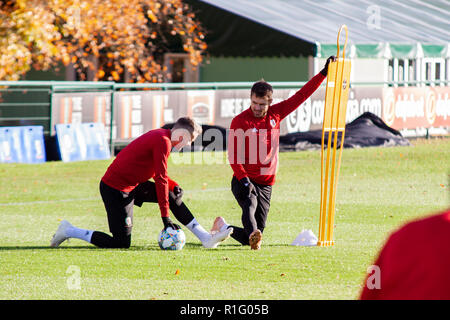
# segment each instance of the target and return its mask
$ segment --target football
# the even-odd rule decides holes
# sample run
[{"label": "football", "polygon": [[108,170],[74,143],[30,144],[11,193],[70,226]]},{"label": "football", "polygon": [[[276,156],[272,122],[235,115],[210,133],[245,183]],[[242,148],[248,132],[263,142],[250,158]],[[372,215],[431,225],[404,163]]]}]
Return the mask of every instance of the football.
[{"label": "football", "polygon": [[164,250],[180,250],[184,247],[186,238],[185,239],[185,234],[182,229],[175,230],[169,227],[170,228],[164,229],[159,234],[158,239],[158,243],[161,249]]}]

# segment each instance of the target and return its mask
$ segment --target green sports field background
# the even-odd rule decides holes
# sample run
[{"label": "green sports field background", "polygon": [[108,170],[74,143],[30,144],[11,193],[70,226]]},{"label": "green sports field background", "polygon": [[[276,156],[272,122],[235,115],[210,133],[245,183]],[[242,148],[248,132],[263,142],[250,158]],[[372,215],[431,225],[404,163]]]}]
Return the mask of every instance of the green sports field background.
[{"label": "green sports field background", "polygon": [[[270,212],[261,251],[252,251],[230,239],[214,250],[204,249],[196,238],[185,228],[188,243],[181,252],[166,252],[159,249],[156,239],[162,225],[157,204],[146,204],[141,208],[135,207],[131,249],[99,249],[76,238],[58,248],[49,248],[49,242],[61,219],[66,219],[78,227],[108,231],[106,216],[98,190],[99,181],[111,160],[69,163],[55,162],[33,165],[0,163],[0,299],[307,299],[357,299],[366,273],[389,234],[405,222],[443,210],[449,206],[450,154],[450,139],[413,140],[411,147],[344,149],[337,196],[335,227],[336,246],[328,248],[290,246],[293,239],[304,229],[311,229],[317,236],[318,230],[320,187],[320,151],[280,153],[280,166],[273,192]],[[225,160],[225,154],[195,153],[194,163],[182,165],[172,154],[168,174],[185,189],[185,202],[203,226],[209,230],[215,217],[221,214],[229,223],[240,225],[240,210],[230,190],[232,172]],[[216,164],[200,164],[202,156],[204,161],[219,160]]]}]

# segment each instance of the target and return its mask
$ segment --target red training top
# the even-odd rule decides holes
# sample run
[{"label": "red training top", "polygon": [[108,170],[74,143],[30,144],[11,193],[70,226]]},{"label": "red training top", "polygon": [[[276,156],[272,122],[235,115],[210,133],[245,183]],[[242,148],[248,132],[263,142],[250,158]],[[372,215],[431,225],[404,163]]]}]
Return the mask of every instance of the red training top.
[{"label": "red training top", "polygon": [[360,298],[364,300],[450,300],[450,252],[449,248],[450,238],[450,209],[448,211],[408,223],[390,236],[380,253],[374,265],[378,267],[379,277],[377,281],[375,272],[368,273]]},{"label": "red training top", "polygon": [[228,142],[228,158],[235,177],[239,180],[247,176],[256,183],[264,185],[274,185],[276,172],[277,171],[280,128],[280,122],[312,95],[320,85],[326,77],[320,72],[308,82],[290,98],[270,106],[265,117],[261,118],[254,117],[252,110],[249,108],[237,115],[231,122]]},{"label": "red training top", "polygon": [[169,178],[167,172],[167,162],[172,146],[170,138],[171,134],[170,130],[164,129],[156,129],[148,132],[135,139],[120,152],[108,168],[105,174],[101,180],[110,187],[125,192],[130,192],[139,184],[147,181],[152,178],[155,182],[158,201],[162,217],[169,217],[169,190],[173,190],[177,183]]}]

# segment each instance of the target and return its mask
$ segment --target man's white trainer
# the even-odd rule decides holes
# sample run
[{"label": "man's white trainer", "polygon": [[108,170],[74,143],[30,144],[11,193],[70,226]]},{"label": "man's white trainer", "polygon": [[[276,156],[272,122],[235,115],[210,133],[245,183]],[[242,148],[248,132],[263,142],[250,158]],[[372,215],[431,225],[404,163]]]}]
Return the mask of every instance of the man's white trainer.
[{"label": "man's white trainer", "polygon": [[66,230],[69,228],[74,227],[66,220],[62,220],[64,221],[61,221],[58,228],[52,238],[50,244],[51,247],[57,247],[68,238],[66,234]]},{"label": "man's white trainer", "polygon": [[206,241],[202,243],[205,248],[211,248],[209,249],[216,248],[219,244],[219,243],[229,238],[233,231],[233,228],[227,228],[226,230],[217,232],[213,234],[211,234],[211,237]]}]

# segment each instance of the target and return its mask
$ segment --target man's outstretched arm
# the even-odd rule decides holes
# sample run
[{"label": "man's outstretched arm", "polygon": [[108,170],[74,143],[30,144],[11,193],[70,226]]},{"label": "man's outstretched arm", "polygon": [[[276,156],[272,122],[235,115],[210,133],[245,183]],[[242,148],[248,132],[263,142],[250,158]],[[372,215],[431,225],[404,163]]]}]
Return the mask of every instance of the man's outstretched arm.
[{"label": "man's outstretched arm", "polygon": [[315,92],[323,82],[327,75],[328,70],[328,66],[331,61],[335,61],[335,56],[330,56],[327,61],[323,69],[306,83],[306,84],[291,97],[281,102],[270,107],[274,112],[280,115],[280,121],[286,117],[295,110]]}]

